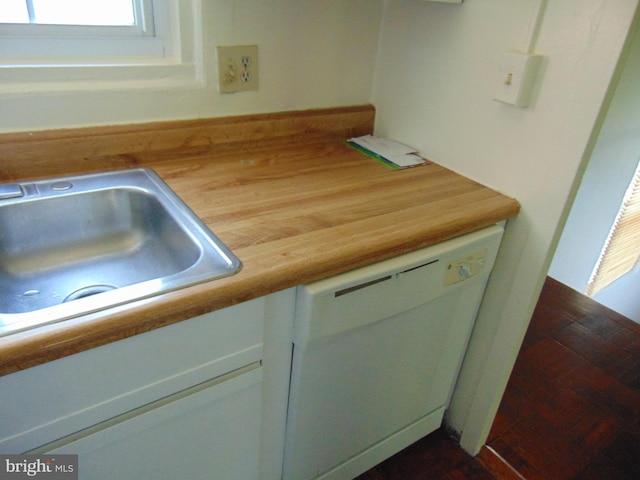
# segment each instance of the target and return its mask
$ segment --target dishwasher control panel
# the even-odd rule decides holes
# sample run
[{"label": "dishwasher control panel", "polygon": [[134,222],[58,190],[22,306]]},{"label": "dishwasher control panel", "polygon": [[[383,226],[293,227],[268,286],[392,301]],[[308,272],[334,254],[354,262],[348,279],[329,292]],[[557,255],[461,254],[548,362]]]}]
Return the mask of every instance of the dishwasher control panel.
[{"label": "dishwasher control panel", "polygon": [[444,285],[451,285],[468,279],[481,272],[485,266],[487,254],[487,249],[483,249],[472,254],[458,258],[448,263],[445,271],[444,280]]}]

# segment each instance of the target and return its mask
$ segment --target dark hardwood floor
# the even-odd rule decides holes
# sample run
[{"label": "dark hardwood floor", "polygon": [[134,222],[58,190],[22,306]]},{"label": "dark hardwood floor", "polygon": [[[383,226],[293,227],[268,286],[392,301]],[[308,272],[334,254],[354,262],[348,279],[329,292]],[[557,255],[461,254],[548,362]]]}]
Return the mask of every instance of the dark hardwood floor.
[{"label": "dark hardwood floor", "polygon": [[[640,478],[640,325],[614,312],[548,277],[542,292],[487,443],[490,448],[486,449],[475,459],[468,455],[442,431],[435,432],[360,476],[358,480],[480,480],[524,478],[528,480],[623,480]],[[500,456],[519,473],[515,474],[498,461]]]},{"label": "dark hardwood floor", "polygon": [[357,480],[495,480],[497,479],[475,459],[466,453],[457,443],[441,430],[439,430],[422,439],[358,477]]},{"label": "dark hardwood floor", "polygon": [[528,480],[616,480],[640,478],[640,325],[616,313],[553,279],[548,278],[541,295],[487,443]]}]

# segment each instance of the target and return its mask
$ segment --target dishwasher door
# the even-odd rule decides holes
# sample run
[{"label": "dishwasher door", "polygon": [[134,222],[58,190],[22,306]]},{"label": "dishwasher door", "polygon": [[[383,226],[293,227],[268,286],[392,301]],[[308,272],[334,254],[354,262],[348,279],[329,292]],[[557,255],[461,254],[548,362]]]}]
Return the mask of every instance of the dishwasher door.
[{"label": "dishwasher door", "polygon": [[493,265],[502,234],[502,228],[495,226],[310,285],[298,287],[291,384],[286,439],[284,478],[289,480],[322,479],[351,479],[439,427],[451,394],[489,274]]}]

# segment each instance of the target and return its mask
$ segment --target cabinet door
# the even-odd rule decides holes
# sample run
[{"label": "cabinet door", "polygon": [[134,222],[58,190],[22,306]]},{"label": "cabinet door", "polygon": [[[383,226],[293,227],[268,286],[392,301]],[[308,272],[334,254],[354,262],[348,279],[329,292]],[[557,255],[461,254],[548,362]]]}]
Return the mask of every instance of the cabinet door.
[{"label": "cabinet door", "polygon": [[0,377],[0,452],[20,454],[36,448],[191,387],[222,375],[261,359],[263,346],[265,297],[262,297],[72,355],[31,368]]},{"label": "cabinet door", "polygon": [[262,367],[258,363],[188,389],[122,415],[38,450],[51,454],[78,454],[80,478],[109,480],[180,479],[250,480],[259,478]]}]

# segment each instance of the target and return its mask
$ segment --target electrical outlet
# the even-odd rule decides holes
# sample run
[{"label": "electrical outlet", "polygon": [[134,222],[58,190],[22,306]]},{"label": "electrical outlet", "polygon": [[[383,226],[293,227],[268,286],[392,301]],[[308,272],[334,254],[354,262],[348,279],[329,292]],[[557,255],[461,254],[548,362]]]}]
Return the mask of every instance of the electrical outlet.
[{"label": "electrical outlet", "polygon": [[248,45],[244,46],[217,46],[217,56],[219,83],[219,93],[227,93],[254,90],[258,90],[258,49],[257,45]]}]

